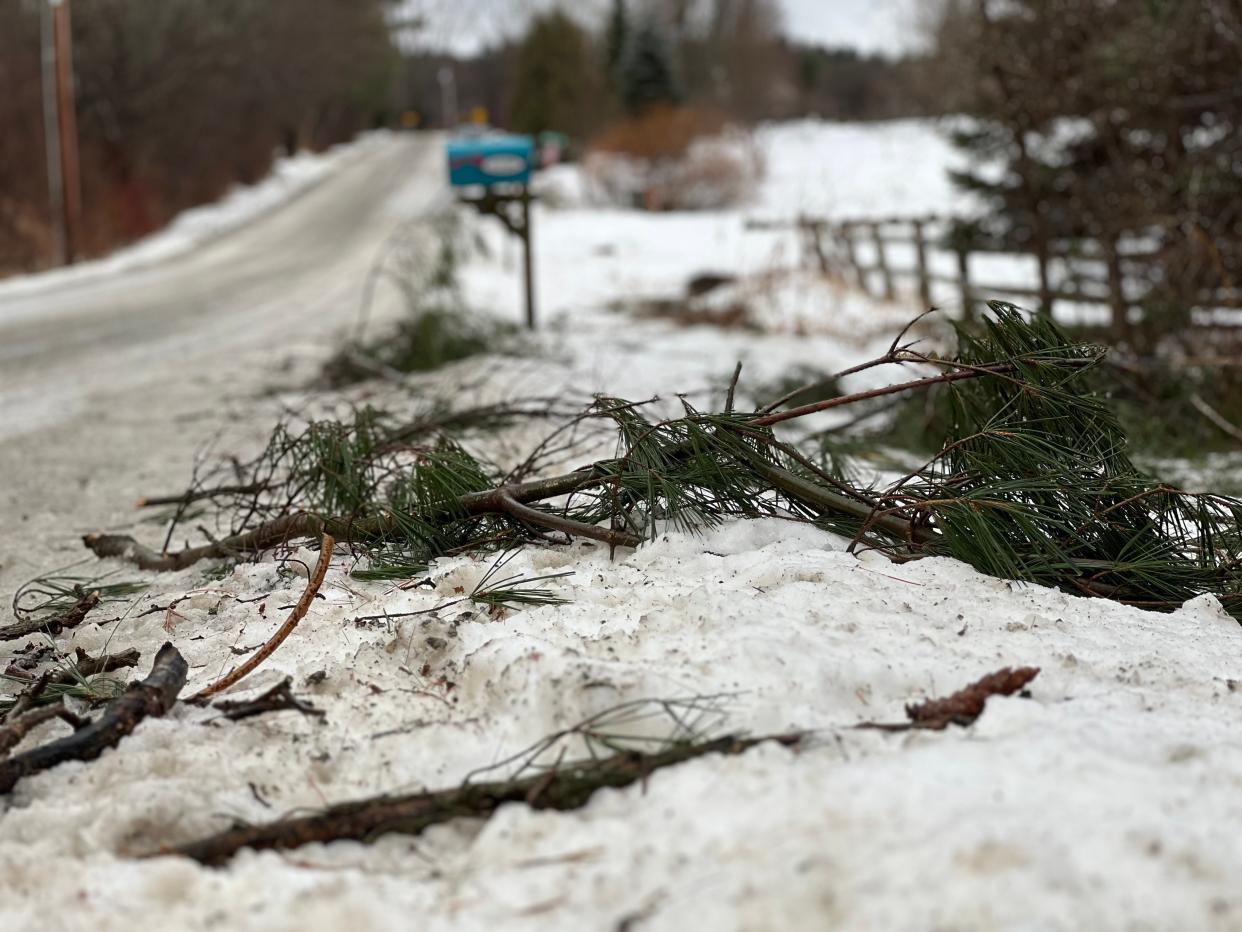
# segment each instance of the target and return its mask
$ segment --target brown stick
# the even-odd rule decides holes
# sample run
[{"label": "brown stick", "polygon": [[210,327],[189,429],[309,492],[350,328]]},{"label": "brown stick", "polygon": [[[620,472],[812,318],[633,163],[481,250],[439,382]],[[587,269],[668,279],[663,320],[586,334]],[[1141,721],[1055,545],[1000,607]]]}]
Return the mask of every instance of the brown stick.
[{"label": "brown stick", "polygon": [[907,705],[905,710],[909,721],[905,723],[862,723],[857,728],[896,732],[920,729],[931,730],[945,730],[951,723],[965,728],[974,723],[983,712],[988,699],[993,696],[1010,696],[1026,687],[1040,672],[1039,668],[1031,667],[1011,668],[1007,667],[985,676],[945,698],[928,700],[918,704]]},{"label": "brown stick", "polygon": [[76,603],[61,614],[51,617],[34,616],[19,620],[11,625],[0,627],[0,641],[17,640],[30,635],[46,631],[52,635],[58,634],[64,629],[73,628],[80,624],[86,617],[100,603],[100,594],[96,590],[88,593],[82,593]]},{"label": "brown stick", "polygon": [[59,717],[76,729],[83,727],[85,722],[65,708],[62,700],[55,704],[29,711],[0,728],[0,757],[7,755],[10,750],[19,744],[28,733],[45,722]]},{"label": "brown stick", "polygon": [[566,533],[572,536],[589,538],[605,543],[612,547],[638,547],[643,543],[643,539],[633,534],[582,523],[536,509],[520,503],[503,493],[498,496],[502,509],[513,517],[525,523]]},{"label": "brown stick", "polygon": [[797,733],[756,738],[727,737],[650,754],[625,752],[607,758],[568,764],[521,779],[464,785],[447,790],[399,796],[380,796],[335,805],[317,814],[232,829],[186,845],[162,848],[149,856],[180,855],[210,866],[222,866],[244,847],[259,850],[287,850],[311,843],[350,839],[368,842],[385,833],[419,834],[431,826],[462,817],[488,818],[504,803],[522,802],[536,809],[571,810],[583,807],[597,790],[608,787],[621,788],[643,780],[654,771],[710,754],[738,755],[767,740],[793,746],[803,737]]},{"label": "brown stick", "polygon": [[203,702],[234,685],[252,672],[276,651],[307,613],[322,584],[327,571],[331,563],[335,541],[330,535],[326,534],[322,538],[319,559],[300,599],[283,624],[262,647],[242,664],[196,694],[188,701],[198,703]]},{"label": "brown stick", "polygon": [[125,693],[110,703],[100,718],[70,735],[0,762],[0,794],[8,793],[21,778],[50,769],[61,763],[73,760],[92,760],[133,732],[139,723],[148,716],[162,716],[173,706],[185,682],[188,666],[181,654],[170,644],[166,642],[157,654],[150,674],[142,682],[131,685]]}]

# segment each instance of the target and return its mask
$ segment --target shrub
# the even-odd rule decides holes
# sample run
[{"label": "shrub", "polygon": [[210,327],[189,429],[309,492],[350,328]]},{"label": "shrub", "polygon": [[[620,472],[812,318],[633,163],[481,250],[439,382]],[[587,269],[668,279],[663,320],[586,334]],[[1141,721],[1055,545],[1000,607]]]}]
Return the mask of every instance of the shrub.
[{"label": "shrub", "polygon": [[711,210],[732,206],[744,200],[763,173],[763,158],[747,134],[727,124],[718,113],[687,108],[656,107],[637,117],[628,118],[609,128],[594,141],[584,163],[584,172],[596,201],[653,210]]}]

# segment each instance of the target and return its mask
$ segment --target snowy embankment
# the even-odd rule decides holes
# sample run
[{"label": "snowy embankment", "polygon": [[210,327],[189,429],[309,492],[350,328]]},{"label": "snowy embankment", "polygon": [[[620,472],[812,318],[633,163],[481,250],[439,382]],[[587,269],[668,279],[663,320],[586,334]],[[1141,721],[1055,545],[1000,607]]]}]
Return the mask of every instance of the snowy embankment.
[{"label": "snowy embankment", "polygon": [[385,131],[375,131],[320,153],[304,152],[276,159],[267,177],[252,185],[235,187],[219,201],[184,211],[176,216],[167,227],[105,257],[35,274],[0,278],[0,300],[26,296],[41,290],[115,276],[160,263],[191,252],[218,238],[251,222],[314,186],[346,162],[373,147],[385,135]]},{"label": "snowy embankment", "polygon": [[[1209,595],[1165,615],[984,576],[951,559],[894,564],[845,552],[846,541],[810,527],[766,520],[730,523],[699,536],[671,532],[633,551],[588,543],[523,549],[508,573],[573,573],[545,584],[568,603],[493,613],[461,601],[495,558],[441,559],[418,589],[358,581],[338,559],[305,621],[236,694],[252,695],[290,675],[298,692],[328,713],[324,722],[287,712],[229,724],[214,712],[180,705],[92,763],[71,763],[19,783],[0,819],[0,920],[6,928],[128,930],[148,923],[176,929],[1020,929],[1242,929],[1242,898],[1232,874],[1242,846],[1233,827],[1242,814],[1242,630]],[[684,392],[714,408],[737,359],[744,359],[743,388],[803,365],[836,370],[882,350],[914,308],[870,302],[836,287],[788,299],[793,307],[817,301],[813,321],[755,332],[637,319],[608,305],[667,294],[701,271],[745,272],[757,281],[794,246],[790,237],[746,232],[743,211],[699,216],[542,208],[536,218],[545,332],[530,358],[479,357],[410,381],[417,399],[451,398],[459,403],[598,390],[633,398]],[[709,733],[813,731],[802,748],[762,746],[738,757],[697,759],[623,790],[603,790],[582,810],[555,814],[509,804],[488,822],[458,820],[418,836],[308,846],[286,854],[245,852],[218,871],[175,858],[134,861],[129,856],[228,827],[378,793],[447,787],[548,735],[627,701],[696,698],[706,711],[693,724]],[[107,561],[116,579],[146,579],[152,588],[58,639],[91,651],[139,647],[145,667],[166,638],[190,660],[189,692],[206,685],[269,637],[301,593],[314,553],[305,549],[209,578],[196,568],[156,577]],[[833,166],[844,199],[848,168],[866,162],[865,184],[880,210],[929,150],[930,129],[901,126],[774,128],[799,137],[808,185],[773,174],[762,206],[784,211],[812,196],[815,166]],[[854,729],[859,721],[901,721],[906,703],[946,694],[1002,666],[1040,666],[1027,698],[993,699],[972,728],[900,735]],[[474,301],[517,319],[516,254],[496,237],[497,252],[466,265],[463,285]],[[549,426],[525,423],[479,443],[503,467],[524,456]],[[293,392],[251,402],[250,423],[308,399]],[[409,397],[391,386],[361,386],[352,401]],[[626,726],[648,736],[670,734],[673,724],[657,716]],[[126,517],[127,530],[153,542],[163,529]],[[238,371],[237,389],[264,387],[253,372]],[[431,615],[395,617],[460,601]]]}]

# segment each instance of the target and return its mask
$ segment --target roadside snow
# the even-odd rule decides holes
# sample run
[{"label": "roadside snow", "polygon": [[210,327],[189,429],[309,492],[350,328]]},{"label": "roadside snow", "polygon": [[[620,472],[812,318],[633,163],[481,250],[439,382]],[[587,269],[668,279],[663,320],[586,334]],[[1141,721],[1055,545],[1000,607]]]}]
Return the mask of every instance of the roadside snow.
[{"label": "roadside snow", "polygon": [[[639,914],[650,929],[925,928],[984,929],[1239,928],[1242,902],[1231,866],[1241,855],[1242,693],[1235,691],[1242,632],[1210,597],[1163,616],[985,577],[950,559],[901,566],[846,555],[841,540],[805,527],[760,520],[731,524],[699,538],[675,534],[611,562],[599,547],[525,552],[510,568],[518,572],[575,572],[553,586],[573,602],[495,618],[459,606],[434,617],[363,630],[348,622],[354,615],[433,607],[479,576],[478,560],[441,561],[435,590],[384,595],[334,572],[322,603],[249,686],[258,689],[288,674],[330,715],[323,727],[289,714],[233,725],[184,706],[92,764],[70,764],[20,784],[6,815],[0,865],[8,889],[0,914],[11,929],[126,929],[158,916],[162,927],[184,929],[370,929],[421,928],[606,929]],[[415,838],[314,846],[286,855],[246,853],[218,872],[171,859],[135,863],[123,857],[249,820],[376,792],[445,786],[559,728],[632,698],[722,695],[726,728],[765,732],[812,727],[817,735],[802,751],[765,747],[734,759],[706,759],[655,775],[642,787],[603,792],[579,813],[537,813],[512,805],[484,826],[464,821]],[[256,642],[275,624],[234,599],[269,590],[269,606],[291,603],[302,583],[263,564],[243,567],[179,607],[176,640],[194,667],[191,689],[231,662],[227,644]],[[850,730],[860,720],[901,720],[903,703],[950,691],[1003,665],[1040,665],[1030,699],[993,700],[974,729],[891,736]],[[156,617],[125,623],[112,638],[151,653],[165,636]],[[81,632],[75,642],[97,651],[110,629]]]},{"label": "roadside snow", "polygon": [[0,279],[0,300],[28,295],[46,289],[115,276],[159,263],[190,252],[215,239],[250,222],[315,185],[344,163],[381,143],[388,131],[374,131],[320,153],[302,152],[275,160],[270,175],[253,185],[235,187],[217,202],[183,211],[164,229],[102,258],[39,273]]}]

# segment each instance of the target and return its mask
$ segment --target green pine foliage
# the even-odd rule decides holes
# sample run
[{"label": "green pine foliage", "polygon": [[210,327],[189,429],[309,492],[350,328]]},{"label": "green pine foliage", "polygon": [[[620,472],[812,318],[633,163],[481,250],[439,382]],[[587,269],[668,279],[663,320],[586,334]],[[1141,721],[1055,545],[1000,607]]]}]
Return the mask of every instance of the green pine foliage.
[{"label": "green pine foliage", "polygon": [[[884,481],[858,459],[851,438],[821,433],[802,443],[778,438],[772,426],[813,412],[700,411],[683,400],[678,417],[658,418],[650,404],[602,397],[576,419],[612,425],[617,453],[564,475],[513,483],[502,470],[442,431],[423,444],[380,412],[363,409],[349,422],[314,422],[297,432],[283,425],[253,464],[236,464],[231,475],[254,493],[206,498],[239,533],[306,512],[323,520],[304,525],[303,537],[325,528],[366,557],[365,578],[390,580],[418,573],[439,556],[507,551],[526,544],[559,545],[574,537],[593,537],[613,546],[636,546],[669,530],[695,532],[731,519],[771,517],[814,523],[901,562],[927,556],[953,556],[986,573],[1149,608],[1171,610],[1198,594],[1213,592],[1233,615],[1242,619],[1242,501],[1215,494],[1190,494],[1156,480],[1132,462],[1126,434],[1093,381],[1106,354],[1102,347],[1072,339],[1049,320],[994,301],[983,331],[959,333],[959,352],[953,359],[931,357],[901,346],[866,367],[917,364],[932,372],[904,392],[944,392],[946,434],[930,458],[898,479]],[[492,580],[480,590],[481,601],[499,604],[547,601],[551,595],[520,578]],[[813,401],[812,410],[870,404],[883,397],[872,392]]]},{"label": "green pine foliage", "polygon": [[630,34],[629,12],[625,0],[613,0],[612,7],[605,35],[605,71],[609,85],[615,89],[619,88],[620,71]]},{"label": "green pine foliage", "polygon": [[598,118],[599,87],[595,78],[598,68],[588,35],[569,15],[559,10],[535,18],[521,45],[516,66],[512,118],[514,129],[529,134],[556,131],[580,138],[594,127]]},{"label": "green pine foliage", "polygon": [[658,20],[653,17],[648,17],[639,22],[632,32],[621,64],[620,77],[621,100],[626,111],[632,115],[639,115],[655,106],[681,104],[684,96],[674,65],[670,44]]}]

